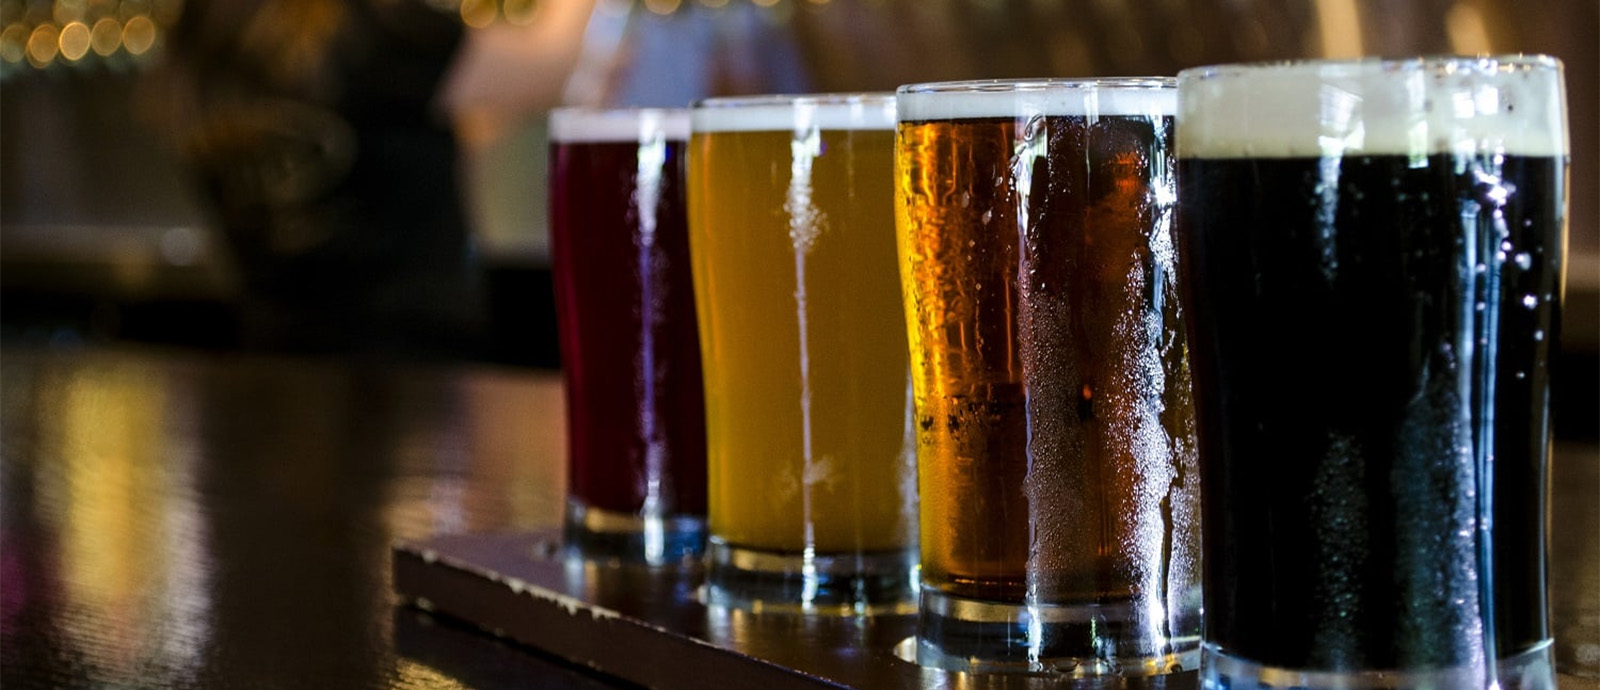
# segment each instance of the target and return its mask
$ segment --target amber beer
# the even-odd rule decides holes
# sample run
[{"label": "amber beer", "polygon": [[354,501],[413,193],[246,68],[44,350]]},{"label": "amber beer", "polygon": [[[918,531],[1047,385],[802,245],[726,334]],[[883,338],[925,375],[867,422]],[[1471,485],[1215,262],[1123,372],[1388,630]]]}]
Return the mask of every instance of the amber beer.
[{"label": "amber beer", "polygon": [[908,432],[908,364],[896,270],[893,205],[893,96],[715,99],[697,104],[693,112],[688,181],[691,248],[704,361],[708,440],[711,591],[713,602],[815,611],[881,610],[909,605],[915,549],[915,468]]},{"label": "amber beer", "polygon": [[1194,667],[1198,640],[1198,487],[1185,337],[1180,323],[1171,225],[1175,161],[1170,152],[1176,94],[1171,79],[934,84],[901,88],[897,164],[900,259],[912,360],[921,499],[922,598],[918,658],[928,664],[960,669],[1143,675]]},{"label": "amber beer", "polygon": [[1545,576],[1550,357],[1559,318],[1566,208],[1567,139],[1559,62],[1535,56],[1297,63],[1195,69],[1181,74],[1179,226],[1192,328],[1202,474],[1205,484],[1205,626],[1201,681],[1206,689],[1554,688]]}]

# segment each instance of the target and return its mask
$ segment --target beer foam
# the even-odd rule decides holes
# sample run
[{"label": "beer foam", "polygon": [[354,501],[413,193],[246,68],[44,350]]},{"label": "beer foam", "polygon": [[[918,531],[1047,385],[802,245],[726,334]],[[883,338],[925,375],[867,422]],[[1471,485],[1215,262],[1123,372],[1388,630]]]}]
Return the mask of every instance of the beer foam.
[{"label": "beer foam", "polygon": [[721,98],[708,99],[695,104],[692,113],[692,131],[697,132],[764,131],[791,131],[812,127],[824,130],[892,130],[895,125],[895,101],[891,94],[839,94]]},{"label": "beer foam", "polygon": [[1550,58],[1513,56],[1504,58],[1453,58],[1397,60],[1315,61],[1194,68],[1181,73],[1176,143],[1179,158],[1282,158],[1358,154],[1407,156],[1490,151],[1531,156],[1565,156],[1570,152],[1559,62]]},{"label": "beer foam", "polygon": [[1176,114],[1176,81],[1169,78],[1126,78],[1122,79],[1046,80],[1019,81],[997,80],[935,83],[903,86],[897,93],[900,119],[907,122],[976,118],[1012,118],[1038,115],[1076,117],[1099,116],[1170,116]]},{"label": "beer foam", "polygon": [[660,132],[666,140],[687,140],[689,135],[689,111],[685,109],[658,109],[654,108],[622,109],[560,108],[551,111],[549,121],[549,139],[553,142],[636,142],[653,138],[654,133]]}]

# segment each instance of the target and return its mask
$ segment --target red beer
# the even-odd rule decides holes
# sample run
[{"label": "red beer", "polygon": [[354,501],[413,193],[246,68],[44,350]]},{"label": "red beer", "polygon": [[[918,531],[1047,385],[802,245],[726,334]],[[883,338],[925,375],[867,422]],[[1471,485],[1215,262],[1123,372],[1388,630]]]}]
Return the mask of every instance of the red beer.
[{"label": "red beer", "polygon": [[568,541],[581,551],[640,557],[652,562],[700,553],[706,504],[705,432],[700,360],[688,249],[682,178],[688,126],[686,111],[561,109],[552,113],[550,165],[551,245],[567,400],[569,445]]}]

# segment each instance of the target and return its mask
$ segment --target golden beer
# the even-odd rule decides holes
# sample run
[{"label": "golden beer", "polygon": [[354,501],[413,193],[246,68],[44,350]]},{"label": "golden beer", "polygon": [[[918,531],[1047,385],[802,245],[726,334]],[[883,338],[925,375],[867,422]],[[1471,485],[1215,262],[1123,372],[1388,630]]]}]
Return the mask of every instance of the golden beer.
[{"label": "golden beer", "polygon": [[[717,584],[719,557],[763,556],[729,568],[763,570],[779,581],[833,557],[846,571],[860,554],[881,554],[893,563],[894,597],[910,597],[907,571],[915,550],[915,464],[909,432],[908,362],[895,254],[893,196],[893,99],[887,95],[849,100],[716,99],[695,107],[688,166],[690,244],[704,360],[713,584]],[[825,593],[799,603],[802,608],[827,600]],[[760,599],[787,598],[769,591]]]},{"label": "golden beer", "polygon": [[1171,226],[1175,164],[1170,152],[1174,95],[1170,79],[1123,82],[1060,82],[959,84],[902,89],[897,159],[900,258],[912,359],[920,479],[923,597],[920,637],[926,663],[966,669],[1041,671],[1068,665],[1077,673],[1159,674],[1198,648],[1198,481],[1185,338],[1179,318]]}]

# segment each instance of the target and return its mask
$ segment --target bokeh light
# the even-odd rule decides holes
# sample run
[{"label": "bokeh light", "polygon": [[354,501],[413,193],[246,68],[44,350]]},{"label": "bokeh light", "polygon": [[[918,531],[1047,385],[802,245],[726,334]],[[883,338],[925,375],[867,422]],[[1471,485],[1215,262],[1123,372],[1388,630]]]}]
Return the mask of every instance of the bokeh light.
[{"label": "bokeh light", "polygon": [[499,10],[495,0],[464,0],[460,7],[460,15],[463,22],[472,28],[483,28],[488,26],[496,20],[499,14]]},{"label": "bokeh light", "polygon": [[69,61],[76,62],[88,54],[91,44],[91,32],[89,26],[80,21],[74,21],[65,25],[62,29],[59,36],[59,49],[62,57]]},{"label": "bokeh light", "polygon": [[19,63],[26,59],[26,49],[29,33],[26,27],[19,24],[13,24],[0,31],[0,59],[8,63]]},{"label": "bokeh light", "polygon": [[49,65],[57,55],[59,47],[59,30],[52,24],[43,24],[36,27],[30,35],[27,45],[27,56],[30,63],[36,67],[43,67]]},{"label": "bokeh light", "polygon": [[539,0],[504,0],[501,6],[501,11],[507,22],[520,26],[527,26],[532,24],[536,19],[540,5]]},{"label": "bokeh light", "polygon": [[154,44],[157,32],[156,26],[149,17],[140,15],[128,20],[123,28],[122,42],[129,53],[135,55],[141,55],[150,49]]},{"label": "bokeh light", "polygon": [[681,0],[644,0],[644,4],[647,9],[653,13],[660,15],[669,15],[677,11],[680,5]]},{"label": "bokeh light", "polygon": [[103,17],[96,22],[91,30],[91,48],[98,55],[105,57],[114,53],[121,47],[122,35],[122,25],[115,19],[108,17]]}]

